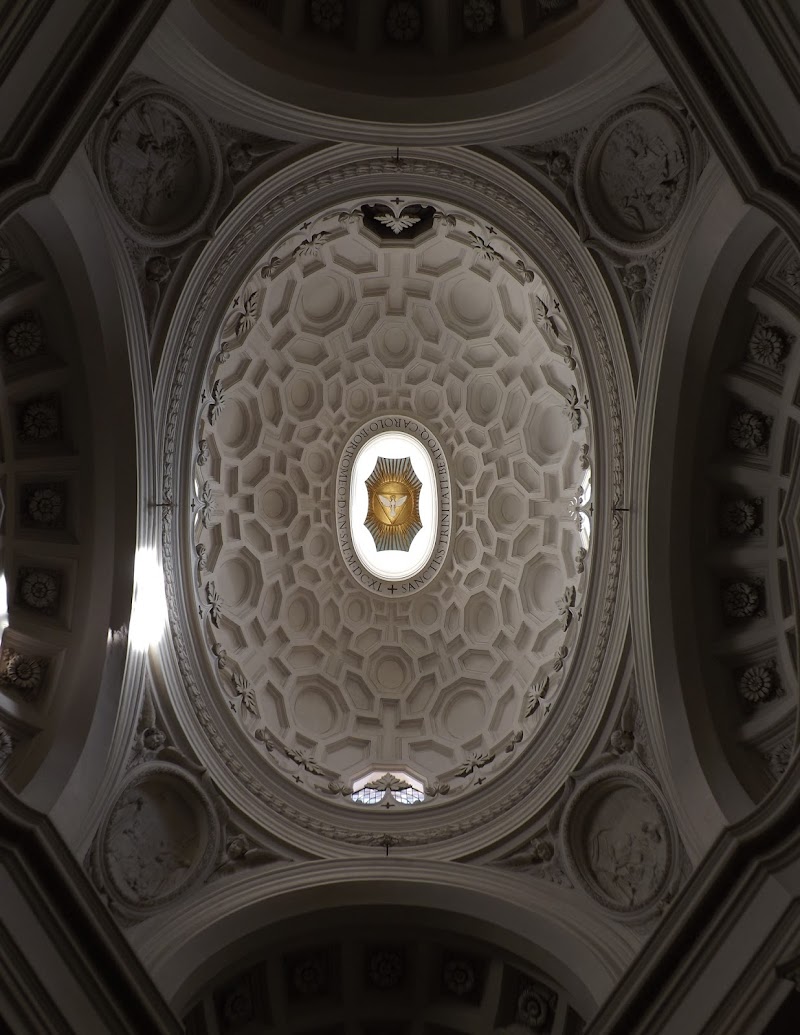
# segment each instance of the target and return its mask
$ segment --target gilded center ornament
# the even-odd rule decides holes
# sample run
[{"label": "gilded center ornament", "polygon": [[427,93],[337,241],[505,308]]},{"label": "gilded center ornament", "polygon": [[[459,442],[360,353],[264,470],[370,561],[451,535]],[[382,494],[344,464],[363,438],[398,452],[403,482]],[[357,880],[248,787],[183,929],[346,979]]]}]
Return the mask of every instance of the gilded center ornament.
[{"label": "gilded center ornament", "polygon": [[433,432],[416,418],[400,415],[384,415],[367,420],[346,442],[340,458],[336,483],[336,527],[342,558],[349,573],[364,588],[393,600],[426,588],[435,579],[447,557],[451,527],[451,493],[446,453]]},{"label": "gilded center ornament", "polygon": [[422,485],[413,468],[410,457],[395,459],[378,457],[374,468],[366,483],[368,498],[367,514],[364,524],[372,535],[377,551],[392,550],[408,551],[414,538],[422,528],[419,511],[419,495]]}]

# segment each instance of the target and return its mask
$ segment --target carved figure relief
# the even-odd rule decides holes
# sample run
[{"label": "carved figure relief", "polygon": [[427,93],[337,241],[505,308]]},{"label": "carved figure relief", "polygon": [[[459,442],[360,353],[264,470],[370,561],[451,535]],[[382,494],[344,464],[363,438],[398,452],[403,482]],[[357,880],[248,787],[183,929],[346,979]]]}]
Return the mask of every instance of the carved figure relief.
[{"label": "carved figure relief", "polygon": [[656,796],[657,792],[635,773],[600,773],[577,792],[563,814],[562,827],[568,867],[580,885],[602,904],[611,909],[628,912],[643,909],[652,904],[663,890],[669,875],[672,857],[671,837],[665,811]]},{"label": "carved figure relief", "polygon": [[120,119],[110,142],[107,160],[109,180],[115,202],[129,220],[155,230],[171,222],[190,205],[195,192],[194,171],[199,163],[198,147],[185,121],[159,101],[142,100],[130,108]]},{"label": "carved figure relief", "polygon": [[599,172],[602,188],[609,205],[627,227],[637,234],[650,234],[664,227],[672,217],[681,197],[681,189],[686,176],[686,157],[674,133],[660,133],[659,128],[647,124],[644,119],[627,118],[611,132],[599,156]]},{"label": "carved figure relief", "polygon": [[689,134],[678,113],[665,99],[647,96],[617,111],[602,123],[584,144],[579,159],[577,183],[579,201],[584,214],[597,236],[618,248],[628,251],[648,248],[665,236],[674,224],[685,202],[694,171]]},{"label": "carved figure relief", "polygon": [[217,142],[198,114],[179,98],[153,86],[148,80],[133,80],[122,92],[119,105],[98,138],[98,172],[112,202],[133,236],[144,242],[166,244],[184,239],[200,228],[215,204],[222,182],[222,163]]},{"label": "carved figure relief", "polygon": [[211,805],[176,766],[160,763],[141,765],[117,799],[104,828],[100,843],[101,867],[108,891],[124,905],[137,907],[158,905],[178,895],[213,862],[218,835]]}]

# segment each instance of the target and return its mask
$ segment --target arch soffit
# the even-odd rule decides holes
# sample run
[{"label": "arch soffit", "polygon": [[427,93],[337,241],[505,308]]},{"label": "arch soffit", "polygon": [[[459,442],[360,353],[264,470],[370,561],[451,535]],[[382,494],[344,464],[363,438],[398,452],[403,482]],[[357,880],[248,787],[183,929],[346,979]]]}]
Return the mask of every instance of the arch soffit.
[{"label": "arch soffit", "polygon": [[644,359],[638,388],[637,425],[633,448],[633,493],[647,512],[647,522],[637,523],[631,545],[632,607],[641,619],[634,624],[634,644],[644,706],[653,735],[656,754],[690,855],[699,860],[723,826],[745,815],[753,805],[729,766],[712,725],[705,696],[700,690],[704,684],[689,616],[696,603],[690,580],[688,549],[683,563],[678,555],[691,538],[693,477],[680,474],[692,469],[693,440],[705,376],[722,315],[745,265],[773,227],[767,217],[745,205],[718,165],[712,161],[694,203],[697,219],[688,212],[683,232],[653,299],[653,314],[642,349]]},{"label": "arch soffit", "polygon": [[[30,805],[54,816],[67,839],[72,840],[84,816],[74,802],[88,803],[96,791],[105,762],[105,748],[116,722],[122,654],[116,676],[109,681],[108,661],[119,645],[112,646],[110,632],[128,623],[132,588],[132,558],[136,540],[136,455],[128,341],[108,260],[107,242],[79,170],[81,158],[76,158],[51,196],[30,201],[7,226],[13,248],[18,242],[26,277],[35,279],[26,289],[33,304],[7,297],[10,313],[30,308],[45,325],[44,364],[52,351],[67,362],[42,373],[44,386],[62,395],[63,435],[54,439],[57,459],[47,463],[32,453],[20,467],[19,483],[47,477],[65,485],[66,503],[51,531],[55,543],[52,563],[40,550],[40,563],[64,572],[56,613],[45,616],[40,630],[32,629],[27,614],[19,626],[24,645],[47,658],[45,685],[29,714],[38,733],[10,779]],[[15,382],[15,398],[25,400],[26,381]],[[58,694],[50,694],[48,686],[57,676]],[[16,627],[13,614],[8,632],[13,639]]]},{"label": "arch soffit", "polygon": [[[569,48],[557,41],[537,55],[534,73],[504,85],[490,83],[478,94],[471,76],[469,92],[460,97],[428,97],[419,109],[425,112],[425,122],[410,123],[408,99],[350,93],[303,82],[275,71],[231,43],[197,8],[192,0],[179,0],[162,20],[135,62],[136,70],[186,94],[208,112],[233,123],[295,139],[345,140],[405,145],[486,143],[554,134],[584,123],[608,105],[652,84],[661,70],[654,67],[651,49],[621,0],[607,0],[569,35]],[[475,103],[483,99],[486,109],[476,114]],[[463,113],[454,119],[453,110]]]},{"label": "arch soffit", "polygon": [[268,883],[258,874],[247,875],[188,900],[170,912],[140,924],[130,935],[135,949],[168,1000],[185,1005],[199,989],[216,957],[230,961],[238,952],[247,953],[268,933],[269,926],[333,909],[381,906],[425,911],[430,915],[454,914],[462,921],[468,920],[470,933],[522,958],[554,977],[569,991],[584,1016],[590,1016],[622,976],[638,948],[629,931],[595,914],[591,917],[558,888],[541,886],[513,875],[493,873],[488,881],[485,869],[390,858],[356,864],[351,861],[300,863],[273,869]]}]

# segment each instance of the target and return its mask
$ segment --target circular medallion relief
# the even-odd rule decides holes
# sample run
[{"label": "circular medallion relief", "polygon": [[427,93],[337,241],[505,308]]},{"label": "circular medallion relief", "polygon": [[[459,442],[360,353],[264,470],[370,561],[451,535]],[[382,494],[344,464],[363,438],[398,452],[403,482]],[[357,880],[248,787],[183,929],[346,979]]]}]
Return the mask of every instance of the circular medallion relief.
[{"label": "circular medallion relief", "polygon": [[389,415],[366,422],[349,438],[340,457],[336,487],[336,522],[339,545],[347,571],[359,584],[376,594],[398,599],[423,589],[436,577],[447,554],[451,527],[451,513],[449,473],[444,451],[431,430],[413,418]]},{"label": "circular medallion relief", "polygon": [[578,790],[569,803],[562,819],[563,843],[566,847],[566,860],[574,880],[605,907],[618,912],[638,912],[653,904],[661,895],[671,874],[673,855],[669,821],[655,790],[641,777],[634,773],[605,771]]},{"label": "circular medallion relief", "polygon": [[691,181],[692,154],[688,135],[676,112],[665,102],[649,100],[630,104],[615,112],[601,124],[584,146],[578,167],[578,194],[584,213],[598,235],[610,243],[628,250],[648,248],[666,236],[676,221],[686,199]]},{"label": "circular medallion relief", "polygon": [[130,229],[142,240],[168,244],[182,240],[202,225],[215,201],[221,184],[221,163],[216,142],[194,112],[179,99],[165,92],[139,86],[129,92],[106,127],[101,140],[100,177],[114,205]]},{"label": "circular medallion relief", "polygon": [[105,884],[115,899],[128,906],[150,907],[162,904],[176,897],[206,869],[216,851],[218,828],[211,803],[185,777],[177,767],[166,763],[142,767],[121,791],[106,822],[100,842],[100,865]]}]

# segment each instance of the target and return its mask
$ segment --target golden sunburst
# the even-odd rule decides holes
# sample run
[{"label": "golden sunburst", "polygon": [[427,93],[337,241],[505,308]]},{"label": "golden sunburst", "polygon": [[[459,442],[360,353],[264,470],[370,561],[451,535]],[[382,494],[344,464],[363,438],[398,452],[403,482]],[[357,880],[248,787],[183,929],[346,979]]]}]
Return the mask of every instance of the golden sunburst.
[{"label": "golden sunburst", "polygon": [[419,495],[422,485],[412,466],[410,458],[390,459],[379,457],[371,474],[365,483],[368,491],[367,515],[364,524],[372,535],[377,551],[392,550],[408,551],[413,540],[422,527],[419,512]]}]

